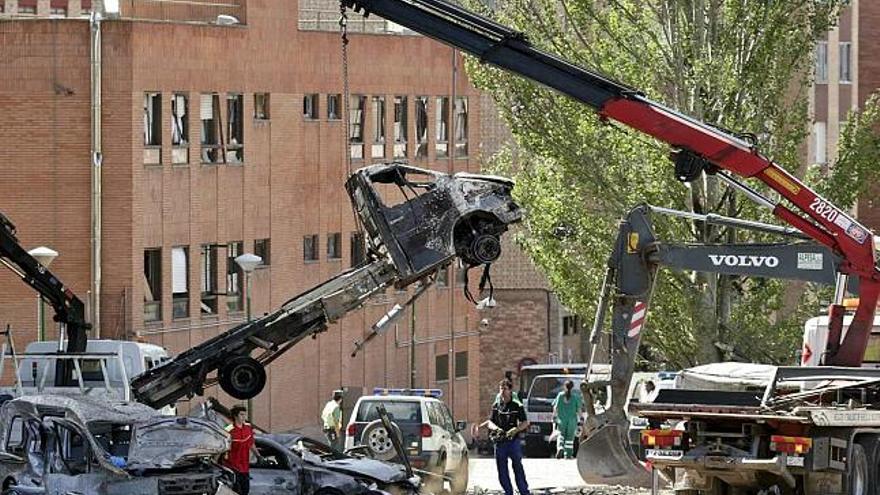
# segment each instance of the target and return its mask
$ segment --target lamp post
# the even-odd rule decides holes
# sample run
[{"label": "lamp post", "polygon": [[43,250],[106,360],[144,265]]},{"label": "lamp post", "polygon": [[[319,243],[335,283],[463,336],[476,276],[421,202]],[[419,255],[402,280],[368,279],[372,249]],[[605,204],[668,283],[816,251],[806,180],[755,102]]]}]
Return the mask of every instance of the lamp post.
[{"label": "lamp post", "polygon": [[[50,248],[43,246],[42,246],[29,250],[28,254],[39,262],[46,269],[59,254],[58,252]],[[38,340],[41,341],[45,340],[44,315],[44,309],[41,295],[37,294],[37,301],[38,335]]]},{"label": "lamp post", "polygon": [[[246,307],[246,318],[249,323],[252,319],[251,306],[251,283],[250,274],[263,262],[261,257],[251,253],[245,253],[236,257],[235,261],[243,271],[245,276],[245,285],[246,297],[245,301]],[[248,421],[253,422],[253,408],[252,399],[248,399],[247,403]]]}]

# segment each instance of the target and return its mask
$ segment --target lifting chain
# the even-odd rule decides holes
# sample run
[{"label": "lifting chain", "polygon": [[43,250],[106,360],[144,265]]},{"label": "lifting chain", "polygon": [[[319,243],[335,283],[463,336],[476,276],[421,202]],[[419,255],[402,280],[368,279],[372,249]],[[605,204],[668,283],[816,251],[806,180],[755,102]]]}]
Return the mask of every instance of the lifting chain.
[{"label": "lifting chain", "polygon": [[[350,127],[351,119],[349,75],[348,54],[348,47],[349,41],[347,27],[348,22],[347,11],[345,4],[345,0],[340,0],[340,11],[339,24],[341,39],[342,72],[343,78],[343,92],[342,96],[343,102],[343,139],[344,137],[343,150],[347,168],[347,175],[349,178],[353,174],[350,143],[351,139],[350,132]],[[354,204],[352,204],[352,213],[356,231],[363,236],[363,228],[361,224],[360,219],[355,210]]]}]

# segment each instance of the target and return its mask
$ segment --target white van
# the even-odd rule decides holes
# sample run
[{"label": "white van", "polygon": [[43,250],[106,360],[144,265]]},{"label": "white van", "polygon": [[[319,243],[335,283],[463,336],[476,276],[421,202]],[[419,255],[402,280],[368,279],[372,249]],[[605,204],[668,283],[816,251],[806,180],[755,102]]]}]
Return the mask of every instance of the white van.
[{"label": "white van", "polygon": [[[119,358],[106,360],[106,378],[101,366],[101,360],[85,357],[80,362],[83,383],[87,386],[105,386],[105,377],[111,388],[125,388],[132,378],[169,360],[169,355],[166,349],[158,345],[132,341],[106,340],[88,340],[85,354],[115,354],[121,358],[121,366]],[[38,357],[29,358],[28,355],[52,354],[58,351],[58,341],[37,341],[29,344],[26,348],[25,353],[19,356],[19,376],[24,387],[35,387],[42,383],[47,386],[54,386],[55,376],[55,360]]]}]

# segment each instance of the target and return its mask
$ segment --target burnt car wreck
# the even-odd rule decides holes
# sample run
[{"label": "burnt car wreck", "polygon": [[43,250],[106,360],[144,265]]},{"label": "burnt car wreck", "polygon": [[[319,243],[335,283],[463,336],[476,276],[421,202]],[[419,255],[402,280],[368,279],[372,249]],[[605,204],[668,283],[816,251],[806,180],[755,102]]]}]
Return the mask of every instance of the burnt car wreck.
[{"label": "burnt car wreck", "polygon": [[102,400],[84,396],[38,395],[9,400],[0,409],[0,481],[3,494],[54,494],[75,493],[104,495],[125,494],[151,494],[212,495],[221,491],[227,473],[214,462],[229,449],[230,442],[227,434],[213,422],[201,419],[164,416],[144,405],[130,402]]},{"label": "burnt car wreck", "polygon": [[368,236],[368,253],[364,263],[294,297],[273,313],[233,328],[186,351],[170,361],[135,378],[132,382],[132,391],[137,400],[155,408],[173,404],[180,398],[201,395],[204,389],[218,383],[225,392],[237,399],[249,399],[259,394],[266,382],[265,366],[302,340],[325,330],[328,325],[361,306],[372,296],[389,286],[404,287],[417,282],[422,282],[413,299],[430,284],[437,271],[459,257],[467,267],[493,263],[500,254],[500,237],[510,224],[521,220],[521,211],[511,197],[514,182],[503,178],[462,173],[450,175],[397,163],[373,165],[359,170],[348,179],[346,187],[357,215]]}]

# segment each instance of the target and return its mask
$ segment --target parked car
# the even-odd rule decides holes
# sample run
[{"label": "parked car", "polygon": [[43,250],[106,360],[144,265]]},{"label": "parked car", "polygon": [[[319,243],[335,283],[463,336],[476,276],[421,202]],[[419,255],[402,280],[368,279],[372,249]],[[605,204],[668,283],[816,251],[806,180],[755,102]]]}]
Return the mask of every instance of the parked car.
[{"label": "parked car", "polygon": [[[454,495],[466,492],[468,477],[468,446],[461,433],[464,429],[464,422],[455,422],[446,404],[440,400],[443,391],[436,389],[390,389],[376,388],[373,395],[361,397],[355,404],[346,429],[345,448],[350,449],[362,444],[373,457],[384,460],[394,460],[397,456],[389,435],[379,419],[378,407],[383,405],[390,418],[401,432],[403,446],[412,466],[447,478]],[[426,485],[432,480],[426,479]]]},{"label": "parked car", "polygon": [[4,494],[56,494],[77,493],[102,495],[145,494],[215,495],[229,474],[214,462],[230,447],[229,435],[212,422],[193,418],[169,417],[139,403],[106,400],[84,396],[34,395],[6,401],[0,409],[0,487]]},{"label": "parked car", "polygon": [[323,443],[297,433],[257,435],[255,444],[263,459],[252,462],[250,470],[252,495],[284,494],[299,495],[324,494],[408,495],[419,493],[420,480],[416,477],[409,479],[403,466],[372,459],[358,458],[341,453]]}]

